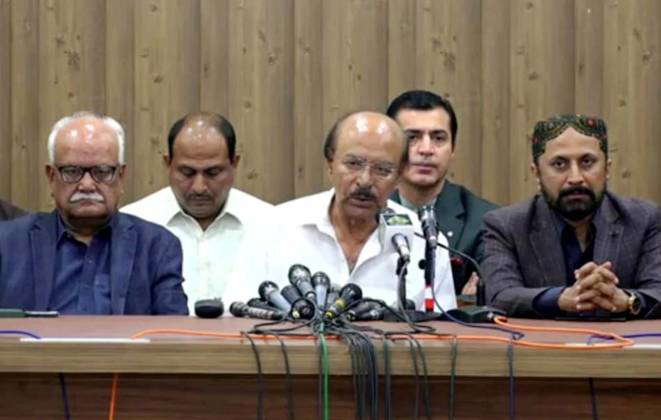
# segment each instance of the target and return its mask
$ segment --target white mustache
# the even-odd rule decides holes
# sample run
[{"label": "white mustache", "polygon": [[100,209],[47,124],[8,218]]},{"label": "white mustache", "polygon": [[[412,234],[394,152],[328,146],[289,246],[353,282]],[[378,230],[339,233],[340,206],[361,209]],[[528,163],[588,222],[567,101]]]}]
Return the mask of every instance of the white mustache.
[{"label": "white mustache", "polygon": [[87,200],[94,201],[102,203],[105,202],[103,196],[98,193],[85,193],[78,192],[74,193],[69,200],[70,203],[75,203],[81,201]]}]

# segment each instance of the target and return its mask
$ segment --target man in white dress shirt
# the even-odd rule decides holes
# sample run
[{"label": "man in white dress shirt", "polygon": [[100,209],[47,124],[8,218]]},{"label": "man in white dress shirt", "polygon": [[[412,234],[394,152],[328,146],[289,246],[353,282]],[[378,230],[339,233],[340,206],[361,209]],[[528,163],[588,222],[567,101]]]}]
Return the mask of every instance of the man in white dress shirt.
[{"label": "man in white dress shirt", "polygon": [[[406,162],[408,150],[403,132],[396,122],[382,114],[371,112],[358,112],[340,119],[330,131],[324,147],[327,170],[334,188],[328,191],[290,201],[277,206],[274,219],[278,224],[266,251],[265,275],[255,274],[256,264],[251,265],[252,273],[241,276],[228,289],[229,301],[246,300],[257,295],[258,283],[267,279],[278,283],[281,288],[288,283],[287,274],[291,265],[297,263],[305,264],[312,272],[323,271],[337,284],[356,283],[362,288],[364,296],[383,300],[393,305],[397,298],[397,282],[396,267],[398,256],[395,251],[391,251],[379,240],[378,213],[387,206],[399,214],[406,213],[413,221],[417,232],[421,231],[417,215],[388,199],[395,187]],[[417,309],[423,309],[424,293],[424,272],[417,265],[424,256],[424,240],[415,236],[411,245],[411,262],[408,266],[407,294],[416,304]],[[447,252],[438,248],[435,285],[436,298],[444,309],[456,308],[456,303],[451,269]],[[447,239],[439,234],[439,239],[447,245]]]},{"label": "man in white dress shirt", "polygon": [[201,112],[190,114],[180,119],[171,127],[168,137],[168,155],[163,157],[169,176],[169,186],[122,208],[122,212],[129,213],[166,227],[180,239],[183,250],[183,286],[188,298],[190,313],[194,315],[194,305],[197,299],[223,297],[228,280],[236,268],[236,261],[249,246],[247,237],[260,230],[264,220],[271,220],[272,205],[232,187],[240,157],[236,152],[236,137],[232,125],[221,115]]}]

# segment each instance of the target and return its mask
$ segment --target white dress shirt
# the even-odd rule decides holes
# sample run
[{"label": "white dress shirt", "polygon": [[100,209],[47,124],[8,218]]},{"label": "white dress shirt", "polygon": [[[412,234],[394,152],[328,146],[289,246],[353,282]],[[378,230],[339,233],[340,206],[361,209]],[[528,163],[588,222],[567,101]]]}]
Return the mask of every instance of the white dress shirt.
[{"label": "white dress shirt", "polygon": [[164,226],[180,239],[183,251],[183,287],[188,299],[190,313],[194,316],[194,305],[197,300],[208,298],[223,297],[228,281],[232,276],[242,253],[248,251],[247,237],[252,237],[254,231],[262,230],[265,224],[272,220],[273,205],[234,188],[230,190],[225,206],[215,220],[204,231],[194,218],[182,211],[170,187],[169,186],[120,209],[120,211],[135,215],[144,219]]},{"label": "white dress shirt", "polygon": [[[363,296],[383,300],[389,304],[396,304],[398,279],[396,273],[398,254],[394,251],[388,251],[380,241],[378,229],[374,231],[361,250],[353,271],[350,269],[329,217],[329,208],[335,192],[331,190],[284,203],[276,206],[273,226],[277,225],[267,242],[266,257],[263,265],[253,259],[252,264],[242,263],[246,270],[228,286],[226,305],[234,301],[245,301],[258,295],[259,284],[266,279],[276,282],[281,288],[289,283],[287,275],[291,265],[298,263],[307,266],[312,272],[323,271],[329,276],[332,282],[341,286],[348,283],[355,283],[361,287]],[[408,266],[407,285],[407,297],[415,302],[417,310],[424,308],[424,271],[419,268],[418,263],[424,256],[425,240],[416,236],[411,245],[411,261]],[[444,309],[456,308],[455,292],[448,252],[438,247],[434,288],[437,300]],[[417,232],[421,231],[419,220],[413,212],[390,200],[387,205],[397,213],[409,215]],[[439,241],[447,245],[447,239],[439,233]]]}]

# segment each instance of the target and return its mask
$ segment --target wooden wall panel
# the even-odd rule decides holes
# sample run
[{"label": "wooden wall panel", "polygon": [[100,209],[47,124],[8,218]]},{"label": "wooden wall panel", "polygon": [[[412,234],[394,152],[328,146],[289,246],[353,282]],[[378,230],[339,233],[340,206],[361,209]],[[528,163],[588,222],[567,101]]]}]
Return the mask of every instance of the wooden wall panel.
[{"label": "wooden wall panel", "polygon": [[[7,0],[0,0],[0,98],[11,98],[11,3]],[[11,192],[11,141],[7,140],[11,138],[11,106],[0,106],[0,195],[6,197],[10,196]]]},{"label": "wooden wall panel", "polygon": [[416,19],[417,11],[417,1],[389,1],[388,6],[388,80],[389,84],[388,91],[389,95],[388,102],[392,100],[405,91],[419,88],[416,80],[417,68],[417,49],[418,43],[416,38],[417,30],[417,23]]},{"label": "wooden wall panel", "polygon": [[295,195],[299,197],[321,191],[325,186],[325,168],[323,154],[323,141],[325,134],[323,129],[322,88],[322,38],[321,29],[323,24],[322,5],[322,0],[294,2],[295,12],[295,58],[294,81],[294,162],[295,166],[294,181]]},{"label": "wooden wall panel", "polygon": [[[227,118],[229,111],[229,44],[231,39],[228,26],[229,14],[229,5],[228,0],[201,0],[200,7],[201,25],[199,31],[201,55],[200,92],[200,110],[219,113]],[[243,139],[239,136],[238,141],[242,143]]]},{"label": "wooden wall panel", "polygon": [[331,2],[324,2],[323,49],[323,70],[324,134],[338,118],[349,112],[359,110],[382,110],[388,101],[388,89],[387,64],[388,60],[387,37],[387,26],[388,20],[386,2],[382,0],[371,1],[367,0],[340,0]]},{"label": "wooden wall panel", "polygon": [[200,5],[198,1],[173,2],[162,0],[135,2],[135,111],[134,120],[135,128],[133,153],[135,161],[141,163],[134,166],[132,174],[136,179],[135,192],[137,196],[143,196],[167,185],[167,175],[163,165],[162,157],[167,151],[167,131],[174,121],[189,112],[199,110],[200,100]]},{"label": "wooden wall panel", "polygon": [[428,88],[451,98],[459,114],[459,138],[453,178],[498,203],[507,204],[529,196],[537,189],[529,170],[530,154],[529,137],[537,120],[562,111],[602,114],[609,124],[613,163],[610,186],[616,191],[661,201],[660,145],[656,121],[661,109],[661,3],[655,0],[397,0],[339,0],[335,1],[251,0],[0,0],[0,195],[30,209],[49,209],[52,204],[42,168],[46,160],[46,136],[56,118],[84,108],[108,112],[126,126],[129,173],[125,203],[167,185],[161,157],[166,150],[166,134],[174,119],[200,108],[225,114],[235,126],[242,158],[236,186],[274,203],[316,192],[329,186],[321,155],[323,136],[342,114],[359,109],[385,110],[390,99],[407,89]]},{"label": "wooden wall panel", "polygon": [[114,118],[122,124],[126,132],[125,151],[125,159],[129,168],[128,176],[125,180],[124,202],[132,201],[136,195],[136,185],[141,180],[132,172],[135,165],[134,145],[136,141],[134,127],[135,111],[134,113],[135,94],[134,81],[135,73],[134,69],[135,57],[133,53],[135,38],[134,16],[135,4],[134,0],[114,0],[106,3],[106,55],[105,59],[106,87],[106,113]]},{"label": "wooden wall panel", "polygon": [[530,147],[530,140],[535,122],[555,114],[573,112],[574,106],[574,9],[571,0],[560,0],[549,2],[542,0],[518,0],[511,3],[511,31],[510,35],[511,75],[510,110],[511,114],[510,139],[510,201],[517,201],[530,196],[536,189],[536,183],[530,171],[531,154]]},{"label": "wooden wall panel", "polygon": [[[511,3],[496,0],[484,0],[482,6],[481,20],[482,34],[481,79],[482,83],[481,116],[482,135],[481,139],[482,153],[482,166],[481,191],[485,198],[499,204],[508,204],[510,195],[511,165],[508,156],[510,156],[510,63],[510,21],[511,15],[510,11]],[[466,162],[457,162],[462,164]]]},{"label": "wooden wall panel", "polygon": [[608,2],[605,11],[605,26],[610,29],[605,33],[606,62],[619,64],[612,66],[605,66],[604,77],[605,114],[609,125],[609,141],[612,152],[613,164],[611,174],[611,182],[613,189],[631,195],[652,198],[661,201],[661,180],[659,166],[661,151],[659,140],[658,117],[661,113],[661,32],[658,27],[658,22],[661,15],[661,6],[657,0],[645,1]]},{"label": "wooden wall panel", "polygon": [[604,12],[605,3],[601,0],[577,0],[575,4],[576,50],[576,61],[574,70],[575,76],[575,112],[590,115],[603,116],[603,97],[604,83],[603,79],[604,57]]},{"label": "wooden wall panel", "polygon": [[479,65],[481,54],[481,5],[479,0],[454,0],[441,2],[430,0],[419,1],[416,26],[418,43],[417,56],[418,86],[440,93],[453,103],[459,124],[455,162],[449,173],[450,178],[457,178],[470,188],[480,190],[481,168],[481,147],[482,137],[480,108],[481,92],[481,69]]},{"label": "wooden wall panel", "polygon": [[230,13],[230,33],[236,37],[230,45],[230,118],[243,139],[238,148],[242,156],[238,172],[237,185],[271,202],[283,202],[294,195],[293,134],[293,82],[292,75],[294,70],[293,37],[293,1],[265,2],[253,1],[232,1]]},{"label": "wooden wall panel", "polygon": [[39,78],[38,38],[39,34],[38,0],[28,0],[19,2],[13,1],[11,5],[12,22],[11,29],[11,97],[4,99],[3,107],[11,107],[11,155],[12,161],[11,170],[12,174],[11,179],[12,183],[10,199],[20,206],[30,209],[36,209],[40,201],[39,180],[44,176],[43,161],[37,157],[46,147],[45,139],[40,138],[39,121],[39,86],[36,82]]},{"label": "wooden wall panel", "polygon": [[[69,2],[43,1],[39,3],[39,65],[40,69],[38,81],[39,91],[39,138],[42,145],[37,156],[42,167],[47,161],[46,140],[53,124],[62,117],[80,110],[90,110],[105,111],[105,31],[98,29],[105,27],[105,0],[74,0]],[[38,208],[42,210],[49,210],[53,206],[46,179],[43,175],[38,186],[40,198]]]}]

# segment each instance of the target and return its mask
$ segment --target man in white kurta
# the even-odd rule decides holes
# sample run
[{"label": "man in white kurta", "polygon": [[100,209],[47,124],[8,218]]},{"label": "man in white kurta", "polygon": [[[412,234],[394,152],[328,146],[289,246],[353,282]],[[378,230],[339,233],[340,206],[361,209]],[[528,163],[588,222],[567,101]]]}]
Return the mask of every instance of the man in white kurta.
[{"label": "man in white kurta", "polygon": [[[338,285],[354,283],[361,287],[364,296],[383,300],[390,305],[396,303],[398,279],[396,273],[398,254],[390,247],[380,241],[378,213],[387,206],[396,213],[409,215],[417,232],[421,231],[417,215],[388,199],[396,184],[406,159],[406,144],[401,130],[396,123],[384,115],[365,111],[351,115],[339,121],[328,136],[325,147],[327,166],[334,188],[328,191],[298,199],[276,206],[270,235],[263,241],[266,257],[262,264],[257,257],[251,263],[241,263],[247,269],[227,288],[227,302],[244,301],[257,295],[259,284],[266,279],[276,282],[281,288],[288,283],[287,273],[291,265],[298,263],[307,266],[312,272],[323,271]],[[424,239],[416,237],[411,242],[411,262],[408,266],[407,296],[415,302],[417,309],[423,309],[425,284],[423,271],[417,264],[424,256]],[[447,251],[437,248],[435,290],[437,300],[444,310],[455,308],[456,304],[452,274]],[[439,240],[447,245],[447,239],[440,234]]]},{"label": "man in white kurta", "polygon": [[169,154],[164,159],[171,185],[122,208],[122,212],[129,213],[166,227],[180,239],[183,251],[183,286],[188,298],[190,314],[194,314],[194,303],[201,299],[223,297],[229,280],[238,266],[237,261],[250,247],[248,237],[264,229],[264,221],[271,221],[272,205],[232,187],[236,170],[240,157],[235,154],[236,138],[231,124],[219,114],[197,113],[182,118],[172,126],[168,139]]}]

